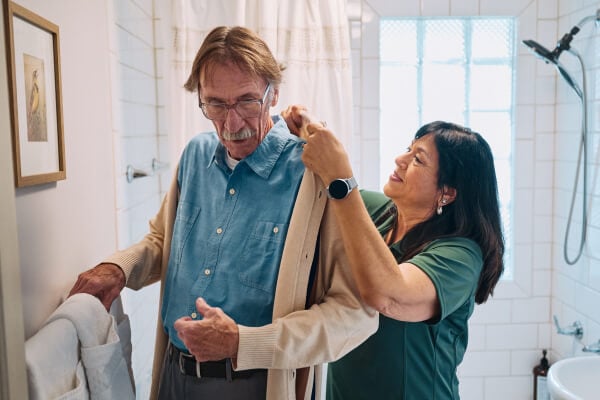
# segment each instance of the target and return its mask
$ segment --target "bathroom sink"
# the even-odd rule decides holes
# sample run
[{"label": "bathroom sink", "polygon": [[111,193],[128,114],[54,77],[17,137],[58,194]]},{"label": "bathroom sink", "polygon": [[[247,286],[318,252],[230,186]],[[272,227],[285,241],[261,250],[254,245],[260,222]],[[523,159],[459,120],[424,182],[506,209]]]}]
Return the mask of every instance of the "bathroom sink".
[{"label": "bathroom sink", "polygon": [[555,363],[550,367],[547,378],[548,390],[553,400],[577,400],[600,399],[598,383],[600,382],[600,356],[596,355],[567,358]]}]

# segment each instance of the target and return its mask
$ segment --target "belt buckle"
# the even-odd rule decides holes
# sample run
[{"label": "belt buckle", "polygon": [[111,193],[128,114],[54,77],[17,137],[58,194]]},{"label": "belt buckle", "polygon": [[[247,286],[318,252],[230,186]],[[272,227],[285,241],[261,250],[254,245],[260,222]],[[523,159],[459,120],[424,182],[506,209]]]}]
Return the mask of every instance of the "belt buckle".
[{"label": "belt buckle", "polygon": [[192,355],[188,355],[184,353],[180,352],[177,353],[179,353],[179,357],[178,362],[180,371],[183,375],[187,375],[184,366],[184,357],[192,359],[195,363],[195,371],[197,379],[202,377],[201,373],[200,364]]}]

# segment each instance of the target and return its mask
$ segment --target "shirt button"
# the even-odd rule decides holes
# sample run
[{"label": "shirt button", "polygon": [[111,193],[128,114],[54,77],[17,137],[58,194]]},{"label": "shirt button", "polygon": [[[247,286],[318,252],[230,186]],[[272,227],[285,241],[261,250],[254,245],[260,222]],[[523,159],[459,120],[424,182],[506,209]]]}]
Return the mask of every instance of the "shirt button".
[{"label": "shirt button", "polygon": [[223,229],[221,228],[217,228],[216,232],[217,234],[221,234],[223,231]]},{"label": "shirt button", "polygon": [[273,233],[277,234],[279,231],[278,227],[274,227],[273,232]]},{"label": "shirt button", "polygon": [[195,319],[197,317],[197,313],[195,312],[194,312],[190,314],[191,318]]},{"label": "shirt button", "polygon": [[211,270],[207,268],[207,269],[204,270],[204,274],[208,276],[209,275],[211,274]]},{"label": "shirt button", "polygon": [[233,196],[236,192],[234,188],[230,188],[229,190],[229,194]]}]

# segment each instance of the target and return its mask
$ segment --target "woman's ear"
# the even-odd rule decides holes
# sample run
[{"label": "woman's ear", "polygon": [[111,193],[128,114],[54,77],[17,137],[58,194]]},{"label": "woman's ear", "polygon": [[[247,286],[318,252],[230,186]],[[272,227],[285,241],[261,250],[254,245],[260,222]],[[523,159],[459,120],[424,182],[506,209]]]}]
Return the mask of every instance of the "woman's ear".
[{"label": "woman's ear", "polygon": [[442,192],[442,197],[445,202],[444,204],[449,204],[453,202],[455,200],[457,192],[455,188],[444,185]]}]

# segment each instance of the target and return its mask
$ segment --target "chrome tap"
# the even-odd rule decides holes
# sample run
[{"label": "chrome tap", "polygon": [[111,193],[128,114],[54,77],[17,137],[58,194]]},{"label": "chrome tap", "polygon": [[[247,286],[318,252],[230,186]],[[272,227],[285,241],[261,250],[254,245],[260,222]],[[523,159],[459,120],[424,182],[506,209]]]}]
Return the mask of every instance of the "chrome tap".
[{"label": "chrome tap", "polygon": [[598,340],[598,341],[590,345],[585,345],[582,349],[583,352],[589,352],[596,353],[600,353],[600,340]]},{"label": "chrome tap", "polygon": [[553,318],[557,329],[558,334],[575,336],[579,341],[583,336],[583,327],[581,323],[577,320],[571,325],[564,328],[560,327],[557,317],[554,314]]}]

